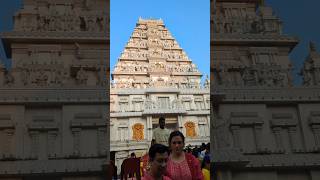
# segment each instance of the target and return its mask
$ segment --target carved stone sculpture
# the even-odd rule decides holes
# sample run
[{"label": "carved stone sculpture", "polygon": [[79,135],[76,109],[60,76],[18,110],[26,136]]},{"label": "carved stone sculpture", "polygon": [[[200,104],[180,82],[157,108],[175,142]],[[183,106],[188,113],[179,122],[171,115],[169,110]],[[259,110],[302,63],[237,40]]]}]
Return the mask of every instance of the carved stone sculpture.
[{"label": "carved stone sculpture", "polygon": [[77,83],[82,85],[86,85],[88,77],[86,73],[83,69],[84,68],[80,68],[80,69],[77,73],[76,77]]}]

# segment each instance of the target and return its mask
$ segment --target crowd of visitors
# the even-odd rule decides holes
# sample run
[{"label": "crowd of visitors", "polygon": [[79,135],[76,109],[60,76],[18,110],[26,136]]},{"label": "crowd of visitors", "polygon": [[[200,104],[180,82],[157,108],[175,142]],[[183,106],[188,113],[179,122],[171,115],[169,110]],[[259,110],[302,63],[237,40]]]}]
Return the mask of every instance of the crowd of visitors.
[{"label": "crowd of visitors", "polygon": [[[192,147],[191,145],[185,146],[185,138],[182,132],[178,131],[174,131],[170,132],[169,130],[165,128],[165,120],[162,116],[159,120],[159,126],[153,136],[150,149],[149,149],[148,153],[140,158],[136,158],[135,154],[131,152],[131,157],[127,158],[133,160],[137,160],[140,164],[140,170],[134,172],[130,170],[135,168],[129,167],[129,176],[129,177],[137,179],[148,180],[210,180],[210,143],[206,144],[204,143],[199,147]],[[124,171],[125,164],[123,163],[120,171]],[[123,172],[121,172],[121,179],[123,176]],[[164,141],[166,137],[167,141]]]}]

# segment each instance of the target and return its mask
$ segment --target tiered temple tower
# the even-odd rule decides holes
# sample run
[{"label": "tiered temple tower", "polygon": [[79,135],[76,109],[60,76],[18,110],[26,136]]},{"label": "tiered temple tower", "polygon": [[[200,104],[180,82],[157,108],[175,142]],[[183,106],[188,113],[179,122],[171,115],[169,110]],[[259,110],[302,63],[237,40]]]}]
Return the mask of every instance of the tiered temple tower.
[{"label": "tiered temple tower", "polygon": [[274,15],[271,8],[266,6],[263,1],[255,0],[216,0],[215,5],[212,1],[211,29],[212,33],[211,46],[211,71],[214,80],[211,85],[212,95],[212,122],[210,130],[212,142],[212,155],[216,178],[229,180],[260,179],[280,180],[289,179],[320,179],[318,167],[320,167],[319,134],[320,95],[319,82],[319,55],[312,43],[310,47],[310,53],[301,72],[304,79],[304,86],[293,86],[292,71],[293,67],[288,55],[298,42],[297,38],[282,34],[282,24],[279,18]]},{"label": "tiered temple tower", "polygon": [[186,144],[199,145],[203,142],[209,142],[209,103],[209,85],[210,83],[207,77],[205,84],[201,85],[201,77],[202,75],[173,37],[166,27],[161,19],[141,19],[140,17],[128,42],[119,58],[112,75],[110,99],[111,124],[110,128],[111,134],[111,150],[119,168],[123,159],[128,157],[131,152],[135,152],[139,156],[144,154],[150,145],[152,136],[152,129],[157,127],[159,116],[165,116],[167,125],[170,129],[177,129],[183,132],[186,136]]},{"label": "tiered temple tower", "polygon": [[106,91],[106,65],[109,54],[108,49],[108,3],[104,0],[92,0],[88,1],[74,0],[23,0],[23,6],[14,16],[14,27],[13,31],[1,34],[7,57],[11,60],[11,69],[0,68],[0,178],[21,179],[53,179],[57,180],[64,179],[105,179],[105,171],[103,167],[108,160],[108,142],[109,138],[106,117],[108,111]]}]

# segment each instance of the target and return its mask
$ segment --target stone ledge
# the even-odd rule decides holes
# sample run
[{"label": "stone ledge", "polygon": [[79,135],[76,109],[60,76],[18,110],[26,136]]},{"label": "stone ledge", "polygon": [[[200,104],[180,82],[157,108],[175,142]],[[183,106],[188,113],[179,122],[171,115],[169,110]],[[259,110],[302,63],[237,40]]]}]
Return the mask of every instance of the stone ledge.
[{"label": "stone ledge", "polygon": [[31,102],[32,103],[70,103],[74,102],[75,103],[107,103],[108,98],[107,98],[105,90],[93,89],[26,89],[28,88],[14,89],[0,89],[0,104],[17,103],[23,103],[23,104]]},{"label": "stone ledge", "polygon": [[220,93],[224,94],[223,102],[271,102],[275,103],[280,102],[320,102],[320,88],[307,88],[303,87],[289,88],[276,88],[278,89],[272,88],[257,88],[254,87],[250,88],[220,88],[216,93]]},{"label": "stone ledge", "polygon": [[210,94],[210,89],[191,89],[173,88],[154,88],[136,89],[133,88],[129,89],[122,89],[110,88],[110,94],[113,95],[121,94],[124,95],[135,95],[139,94],[143,95],[147,93],[177,93],[183,95],[202,94]]},{"label": "stone ledge", "polygon": [[0,161],[0,175],[20,175],[27,174],[48,173],[68,173],[91,172],[100,172],[104,169],[102,167],[107,159],[66,159],[62,160],[36,160],[14,161]]}]

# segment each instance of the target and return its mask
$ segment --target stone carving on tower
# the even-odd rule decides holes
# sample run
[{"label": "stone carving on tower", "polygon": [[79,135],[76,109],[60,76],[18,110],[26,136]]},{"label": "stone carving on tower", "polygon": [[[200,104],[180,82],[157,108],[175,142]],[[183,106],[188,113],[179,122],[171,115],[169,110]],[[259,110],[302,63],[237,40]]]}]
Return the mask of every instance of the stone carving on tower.
[{"label": "stone carving on tower", "polygon": [[[291,73],[292,69],[291,64],[287,55],[290,49],[286,50],[268,46],[251,46],[253,47],[234,46],[226,48],[222,46],[217,49],[213,55],[213,58],[217,60],[214,66],[214,72],[216,79],[216,83],[222,86],[231,87],[251,86],[256,87],[276,87],[292,86],[292,81]],[[270,7],[260,6],[258,12],[256,12],[256,3],[221,3],[218,2],[213,13],[213,33],[215,34],[215,38],[221,40],[221,42],[232,38],[239,39],[243,42],[256,39],[267,40],[277,39],[277,43],[281,43],[281,41],[286,41],[294,43],[295,40],[284,35],[279,36],[281,33],[281,21],[274,15]],[[239,5],[236,9],[235,4]]]},{"label": "stone carving on tower", "polygon": [[[209,142],[209,104],[210,99],[209,92],[210,82],[208,77],[203,85],[201,82],[202,75],[195,64],[187,55],[169,31],[161,19],[145,19],[139,18],[135,28],[117,62],[112,73],[112,79],[110,91],[111,105],[110,104],[111,120],[115,124],[111,128],[111,132],[118,132],[111,135],[111,151],[114,152],[114,160],[119,168],[121,163],[131,152],[135,152],[139,156],[145,154],[150,145],[153,130],[158,124],[158,120],[160,116],[165,116],[167,127],[173,130],[178,129],[187,135],[186,144],[199,145],[203,142]],[[189,121],[190,128],[184,124]]]},{"label": "stone carving on tower", "polygon": [[94,179],[104,179],[105,172],[104,167],[109,159],[108,148],[109,136],[106,116],[108,111],[106,91],[107,87],[106,75],[108,54],[108,23],[109,19],[107,6],[109,2],[101,0],[23,0],[23,6],[14,16],[14,27],[12,31],[1,33],[2,40],[7,58],[11,60],[11,68],[0,67],[0,144],[6,144],[6,148],[0,147],[0,177],[9,176],[13,178],[56,178],[60,179],[69,178],[82,178],[76,174],[81,174],[86,177]]},{"label": "stone carving on tower", "polygon": [[104,38],[106,42],[108,30],[105,24],[108,24],[107,11],[103,8],[97,8],[105,5],[105,2],[98,0],[90,2],[86,1],[81,2],[76,0],[60,1],[45,1],[31,0],[24,3],[25,8],[20,10],[14,17],[14,28],[13,32],[2,33],[9,38],[20,38],[24,37],[26,39],[47,37],[53,39],[65,38],[70,40],[68,46],[69,52],[64,51],[64,45],[47,43],[43,44],[30,43],[24,47],[24,53],[18,56],[12,61],[13,69],[8,74],[6,83],[10,83],[14,87],[55,87],[79,85],[86,86],[94,86],[99,85],[102,87],[106,84],[103,72],[105,72],[104,66],[107,55],[107,51],[91,48],[89,44],[84,44],[80,41],[75,41],[71,38],[80,37],[84,39],[92,38],[96,40]]},{"label": "stone carving on tower", "polygon": [[[319,166],[320,157],[318,144],[319,130],[319,110],[320,105],[319,92],[319,69],[320,56],[315,47],[315,43],[310,43],[309,54],[304,63],[300,73],[303,78],[303,85],[293,85],[293,66],[289,58],[289,54],[298,43],[298,39],[282,33],[281,20],[273,14],[272,9],[259,0],[217,0],[212,4],[211,27],[211,58],[211,71],[212,75],[211,94],[211,128],[210,134],[211,138],[212,160],[216,175],[215,179],[257,179],[261,178],[274,179],[296,178],[301,179],[320,179],[319,172],[313,168]],[[304,168],[304,172],[298,171]]]},{"label": "stone carving on tower", "polygon": [[[158,20],[157,23],[151,24],[146,20],[140,19],[137,26],[134,31],[119,59],[113,73],[113,86],[116,88],[137,88],[156,87],[154,88],[167,87],[188,88],[192,86],[200,88],[200,79],[201,75],[195,64],[193,64],[186,54],[179,46],[170,33],[164,26],[162,20]],[[134,74],[136,79],[127,78],[126,74]]]},{"label": "stone carving on tower", "polygon": [[312,42],[310,42],[309,45],[309,54],[308,56],[304,62],[303,67],[301,73],[303,77],[303,84],[306,86],[319,86],[320,84],[320,54],[317,52],[315,44]]}]

